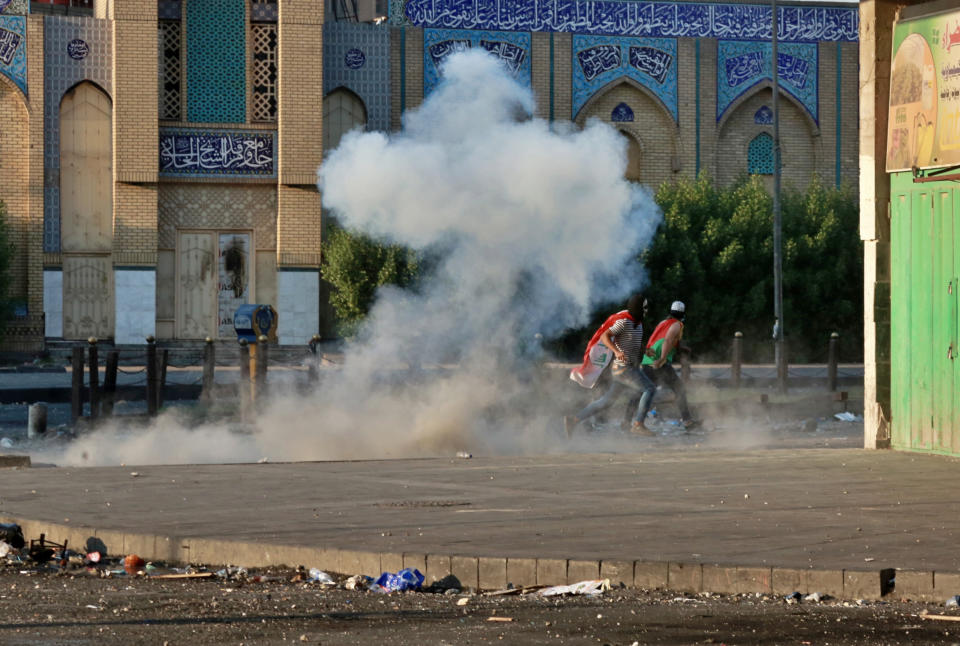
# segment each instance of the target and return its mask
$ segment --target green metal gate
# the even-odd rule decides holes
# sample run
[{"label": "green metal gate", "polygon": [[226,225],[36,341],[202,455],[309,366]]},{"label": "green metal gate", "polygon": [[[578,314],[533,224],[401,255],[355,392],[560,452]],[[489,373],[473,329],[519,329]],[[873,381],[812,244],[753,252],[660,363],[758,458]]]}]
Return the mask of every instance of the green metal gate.
[{"label": "green metal gate", "polygon": [[958,303],[960,264],[960,183],[953,181],[914,183],[912,172],[891,174],[891,425],[891,443],[894,448],[960,455],[960,404],[957,400],[960,386],[960,360],[958,356],[958,329],[960,322]]}]

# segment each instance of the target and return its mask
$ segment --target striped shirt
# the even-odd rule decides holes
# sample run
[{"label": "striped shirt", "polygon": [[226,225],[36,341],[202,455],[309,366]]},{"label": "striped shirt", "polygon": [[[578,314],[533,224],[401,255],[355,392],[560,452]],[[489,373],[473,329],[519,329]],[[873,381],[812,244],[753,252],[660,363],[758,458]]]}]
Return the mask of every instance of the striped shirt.
[{"label": "striped shirt", "polygon": [[626,360],[626,364],[632,366],[639,365],[639,361],[641,357],[643,344],[643,331],[641,323],[635,323],[628,318],[622,318],[614,323],[609,329],[610,334],[617,348],[624,353]]}]

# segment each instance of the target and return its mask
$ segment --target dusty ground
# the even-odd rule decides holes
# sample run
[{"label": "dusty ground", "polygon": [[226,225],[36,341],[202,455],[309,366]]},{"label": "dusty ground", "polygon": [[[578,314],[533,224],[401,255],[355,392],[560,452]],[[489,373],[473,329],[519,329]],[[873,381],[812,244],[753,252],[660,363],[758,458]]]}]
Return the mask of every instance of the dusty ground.
[{"label": "dusty ground", "polygon": [[939,618],[945,615],[960,618],[960,611],[935,604],[824,601],[789,604],[779,597],[735,596],[694,596],[655,591],[614,590],[597,597],[483,596],[413,592],[385,594],[324,588],[314,583],[292,583],[293,572],[269,572],[280,580],[252,583],[221,580],[162,580],[128,576],[101,578],[85,574],[21,573],[16,565],[0,571],[0,643],[13,646],[46,644],[155,644],[182,645],[307,643],[312,644],[601,644],[960,644],[960,623]]}]

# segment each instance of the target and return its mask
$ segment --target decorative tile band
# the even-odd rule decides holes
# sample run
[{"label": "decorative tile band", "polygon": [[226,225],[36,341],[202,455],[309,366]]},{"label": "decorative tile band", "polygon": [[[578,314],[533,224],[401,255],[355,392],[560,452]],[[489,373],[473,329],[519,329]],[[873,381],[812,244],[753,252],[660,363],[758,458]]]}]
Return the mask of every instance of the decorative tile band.
[{"label": "decorative tile band", "polygon": [[[572,32],[622,36],[723,38],[769,40],[771,36],[771,7],[764,5],[658,2],[640,2],[616,0],[500,0],[496,2],[469,0],[396,0],[392,5],[391,22],[432,28]],[[857,7],[830,7],[784,6],[778,8],[778,37],[783,41],[843,41],[854,42],[858,40],[859,16]]]},{"label": "decorative tile band", "polygon": [[[751,41],[719,41],[717,47],[717,121],[721,119],[731,104],[761,81],[772,80],[772,47],[770,43]],[[778,73],[780,87],[799,101],[817,123],[818,121],[818,47],[814,43],[780,43],[778,49]]]},{"label": "decorative tile band", "polygon": [[574,35],[573,40],[573,118],[578,113],[586,102],[602,87],[620,78],[629,78],[648,89],[663,102],[665,107],[676,122],[678,116],[677,81],[677,39],[632,38]]},{"label": "decorative tile band", "polygon": [[160,128],[159,147],[159,171],[162,176],[197,177],[248,177],[269,178],[276,177],[276,131],[224,131],[180,128],[176,129]]},{"label": "decorative tile band", "polygon": [[190,2],[186,4],[187,94],[187,116],[189,121],[200,122],[243,123],[246,119],[246,12],[244,0],[206,0],[202,2]]},{"label": "decorative tile band", "polygon": [[27,66],[26,43],[26,20],[25,16],[7,15],[0,15],[0,72],[9,78],[23,93],[27,95]]},{"label": "decorative tile band", "polygon": [[497,57],[520,83],[527,86],[531,85],[531,37],[529,33],[457,30],[446,30],[424,29],[424,95],[429,94],[439,82],[441,74],[440,69],[445,59],[452,53],[475,47],[483,48]]}]

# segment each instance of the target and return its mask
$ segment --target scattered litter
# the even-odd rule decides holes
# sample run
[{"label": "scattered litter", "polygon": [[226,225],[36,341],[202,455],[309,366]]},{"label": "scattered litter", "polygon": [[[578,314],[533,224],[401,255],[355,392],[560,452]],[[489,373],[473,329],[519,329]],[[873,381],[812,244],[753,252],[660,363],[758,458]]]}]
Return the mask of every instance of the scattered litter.
[{"label": "scattered litter", "polygon": [[212,572],[194,572],[192,573],[175,573],[155,574],[150,577],[154,579],[207,579],[214,578],[216,575]]},{"label": "scattered litter", "polygon": [[948,599],[945,603],[945,607],[956,607],[960,606],[960,595],[956,595]]},{"label": "scattered litter", "polygon": [[850,412],[841,412],[834,415],[835,418],[841,421],[848,422],[863,422],[863,417]]},{"label": "scattered litter", "polygon": [[601,580],[588,580],[568,585],[548,587],[537,593],[542,596],[554,596],[568,594],[598,595],[605,591],[609,591],[611,588],[609,579]]},{"label": "scattered litter", "polygon": [[13,549],[7,542],[0,541],[0,558],[6,557]]},{"label": "scattered litter", "polygon": [[818,592],[814,592],[809,594],[804,597],[804,601],[820,602],[825,596]]},{"label": "scattered litter", "polygon": [[344,583],[344,588],[348,590],[367,589],[373,581],[372,577],[360,574],[358,574],[348,578]]},{"label": "scattered litter", "polygon": [[3,437],[0,441],[0,447],[5,448],[14,448],[14,441],[7,437]]},{"label": "scattered litter", "polygon": [[873,557],[868,557],[864,558],[865,563],[866,562],[871,562],[875,560],[875,558]]},{"label": "scattered litter", "polygon": [[134,575],[145,567],[146,564],[143,558],[135,554],[130,554],[125,557],[123,563],[123,568],[126,573],[130,575]]},{"label": "scattered litter", "polygon": [[130,476],[135,477],[135,478],[140,476],[140,474],[141,473],[133,471],[135,472],[130,472]]},{"label": "scattered litter", "polygon": [[319,583],[323,585],[335,585],[336,581],[327,573],[317,568],[311,568],[309,571],[309,577],[307,580],[310,582]]},{"label": "scattered litter", "polygon": [[943,615],[925,614],[921,614],[920,617],[925,619],[938,620],[960,622],[960,616],[954,615]]},{"label": "scattered litter", "polygon": [[404,568],[395,574],[388,572],[383,572],[376,582],[377,585],[383,588],[387,591],[396,591],[415,590],[420,588],[425,579],[424,575],[416,569]]},{"label": "scattered litter", "polygon": [[469,459],[473,457],[471,453],[464,451],[459,451],[455,454],[457,458],[465,459]]},{"label": "scattered litter", "polygon": [[90,563],[96,563],[100,562],[102,556],[99,551],[91,551],[86,556],[86,561]]},{"label": "scattered litter", "polygon": [[785,601],[789,604],[795,604],[799,603],[802,597],[800,593],[795,591],[791,594],[785,597]]},{"label": "scattered litter", "polygon": [[26,545],[21,527],[17,524],[13,523],[0,523],[0,540],[8,544],[15,549],[19,549]]},{"label": "scattered litter", "polygon": [[[513,618],[509,617],[495,616],[491,616],[487,618],[487,621],[492,622],[512,622]],[[960,619],[960,617],[957,618]]]},{"label": "scattered litter", "polygon": [[466,606],[469,602],[469,597],[463,597],[459,599],[458,599],[456,603],[457,606]]},{"label": "scattered litter", "polygon": [[87,609],[100,610],[100,607],[95,605],[89,604],[85,606]]}]

